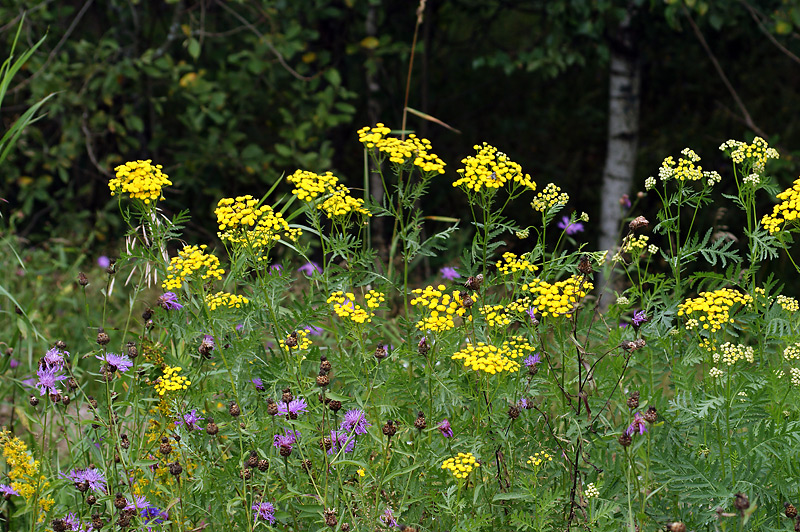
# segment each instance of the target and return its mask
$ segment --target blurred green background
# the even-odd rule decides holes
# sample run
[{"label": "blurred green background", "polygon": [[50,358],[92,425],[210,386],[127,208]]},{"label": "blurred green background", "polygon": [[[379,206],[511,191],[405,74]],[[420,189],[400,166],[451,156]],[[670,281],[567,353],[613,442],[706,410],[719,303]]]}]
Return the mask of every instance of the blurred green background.
[{"label": "blurred green background", "polygon": [[[333,171],[355,190],[363,184],[363,154],[354,132],[379,120],[399,130],[418,2],[347,0],[173,0],[37,1],[5,0],[0,8],[0,51],[5,56],[25,10],[20,46],[25,50],[46,34],[47,38],[10,85],[1,113],[4,130],[33,103],[56,92],[44,107],[45,117],[29,127],[0,172],[2,228],[38,245],[60,239],[93,254],[113,254],[123,231],[106,183],[116,164],[147,157],[163,165],[174,183],[162,205],[168,213],[188,208],[193,216],[188,231],[201,241],[214,240],[213,208],[220,197],[243,194],[261,196],[280,175],[299,169]],[[430,196],[429,214],[462,217],[467,211],[463,198],[449,187],[456,169],[475,144],[486,140],[507,153],[540,183],[555,182],[571,195],[570,209],[588,212],[595,221],[607,141],[609,57],[620,21],[631,16],[632,52],[642,71],[640,135],[633,197],[666,155],[675,155],[688,144],[704,158],[703,166],[729,176],[730,166],[716,147],[729,138],[751,140],[754,124],[782,154],[782,161],[770,167],[782,188],[798,176],[795,154],[800,148],[797,90],[800,77],[800,5],[789,0],[667,0],[427,0],[422,14],[408,105],[452,125],[460,134],[409,114],[407,127],[430,139],[436,152],[448,163],[448,174]],[[693,20],[752,120],[750,126],[691,26]],[[597,236],[591,223],[579,240],[593,243]],[[514,215],[524,222],[533,214],[522,208]],[[652,212],[645,198],[637,214]]]}]

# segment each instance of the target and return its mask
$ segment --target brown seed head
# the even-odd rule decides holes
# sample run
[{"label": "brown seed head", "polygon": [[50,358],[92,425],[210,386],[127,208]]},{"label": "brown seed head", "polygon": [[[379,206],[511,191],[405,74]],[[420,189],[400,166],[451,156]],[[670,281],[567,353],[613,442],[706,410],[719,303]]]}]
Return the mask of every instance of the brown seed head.
[{"label": "brown seed head", "polygon": [[287,458],[291,455],[292,451],[292,445],[282,444],[280,447],[279,452],[282,457]]},{"label": "brown seed head", "polygon": [[181,464],[177,461],[174,462],[169,464],[169,473],[176,477],[180,475],[182,472],[182,468]]},{"label": "brown seed head", "polygon": [[39,399],[37,396],[31,395],[29,399],[29,401],[30,405],[34,407],[38,405],[39,403]]},{"label": "brown seed head", "polygon": [[657,420],[658,416],[657,411],[655,407],[651,405],[646,411],[643,415],[643,417],[648,423],[653,423]]},{"label": "brown seed head", "polygon": [[632,437],[626,433],[624,433],[618,438],[618,442],[619,442],[621,446],[626,447],[630,446],[632,442]]},{"label": "brown seed head", "polygon": [[65,342],[63,340],[59,340],[55,342],[54,347],[60,350],[65,350],[67,346]]},{"label": "brown seed head", "polygon": [[589,275],[593,272],[593,268],[590,259],[588,255],[583,255],[580,260],[578,267],[579,272],[585,275]]},{"label": "brown seed head", "polygon": [[632,220],[629,224],[629,230],[633,231],[645,228],[649,226],[649,221],[643,216],[639,216]]},{"label": "brown seed head", "polygon": [[484,279],[482,274],[478,274],[477,276],[470,276],[464,284],[464,286],[470,290],[478,291],[482,284]]},{"label": "brown seed head", "polygon": [[294,348],[298,346],[298,341],[297,332],[295,331],[289,335],[285,341],[285,345],[290,348]]},{"label": "brown seed head", "polygon": [[128,449],[130,446],[130,441],[128,438],[127,434],[121,434],[120,437],[120,444],[123,449]]},{"label": "brown seed head", "polygon": [[110,341],[110,339],[109,334],[105,333],[104,329],[100,328],[97,334],[96,343],[102,346],[103,346],[107,345]]},{"label": "brown seed head", "polygon": [[277,415],[278,411],[278,406],[272,398],[268,398],[267,401],[267,413],[272,416],[273,416]]},{"label": "brown seed head", "polygon": [[246,467],[251,468],[255,468],[258,464],[259,458],[257,453],[255,450],[251,450],[250,453],[249,457],[246,459],[245,463]]},{"label": "brown seed head", "polygon": [[68,395],[64,395],[61,397],[61,401],[62,403],[65,407],[69,405],[71,401],[70,397]]},{"label": "brown seed head", "polygon": [[88,277],[82,272],[79,272],[77,281],[80,286],[82,287],[86,287],[89,283]]},{"label": "brown seed head", "polygon": [[328,408],[334,412],[338,412],[342,407],[342,405],[341,401],[334,400],[330,400],[328,403]]},{"label": "brown seed head", "polygon": [[292,401],[293,400],[293,396],[289,387],[283,389],[282,394],[282,400],[284,403],[288,403]]},{"label": "brown seed head", "polygon": [[380,361],[384,359],[388,356],[388,352],[387,347],[385,344],[379,344],[376,349],[374,355],[375,358]]},{"label": "brown seed head", "polygon": [[518,418],[520,414],[520,411],[517,405],[512,405],[509,407],[508,414],[509,418],[513,420]]},{"label": "brown seed head", "polygon": [[266,459],[259,459],[257,465],[257,469],[258,467],[259,471],[264,472],[268,470],[270,465],[268,460]]},{"label": "brown seed head", "polygon": [[634,409],[638,408],[640,395],[639,391],[634,391],[629,397],[627,400],[627,405],[630,409]]},{"label": "brown seed head", "polygon": [[152,309],[148,307],[143,311],[141,316],[142,316],[143,321],[147,322],[151,319],[153,314],[153,310]]},{"label": "brown seed head", "polygon": [[382,428],[383,434],[390,438],[395,435],[397,431],[397,427],[393,420],[388,420]]},{"label": "brown seed head", "polygon": [[116,493],[113,502],[114,507],[118,509],[119,510],[124,509],[127,505],[127,501],[124,496],[120,492]]},{"label": "brown seed head", "polygon": [[746,494],[742,493],[743,492],[739,492],[734,495],[734,507],[738,510],[742,512],[750,507],[750,503],[749,499]]},{"label": "brown seed head", "polygon": [[331,528],[335,528],[338,523],[335,510],[331,509],[326,509],[323,513],[325,524]]},{"label": "brown seed head", "polygon": [[162,437],[160,446],[159,447],[159,452],[165,456],[169,455],[172,451],[172,448],[167,437]]},{"label": "brown seed head", "polygon": [[[86,498],[86,502],[89,506],[93,506],[95,503],[96,505],[97,499],[95,495],[89,494]],[[86,487],[88,491],[88,483],[86,483],[87,485]]]},{"label": "brown seed head", "polygon": [[98,530],[102,528],[104,524],[104,521],[99,513],[92,514],[91,519],[91,520],[93,528],[98,529]]},{"label": "brown seed head", "polygon": [[128,341],[126,345],[126,353],[129,358],[133,359],[137,357],[138,356],[138,352],[136,344],[134,341]]},{"label": "brown seed head", "polygon": [[207,434],[208,434],[212,436],[216,435],[219,431],[219,427],[215,424],[213,420],[209,419],[207,425],[206,430]]},{"label": "brown seed head", "polygon": [[247,468],[242,468],[240,471],[239,476],[244,480],[248,480],[252,477],[252,473],[251,469]]},{"label": "brown seed head", "polygon": [[415,428],[421,431],[425,429],[426,427],[426,419],[423,412],[419,411],[416,419],[414,423]]},{"label": "brown seed head", "polygon": [[790,518],[794,519],[793,518],[797,517],[798,512],[796,507],[792,504],[788,502],[784,502],[785,513],[786,517]]},{"label": "brown seed head", "polygon": [[332,365],[325,355],[321,355],[320,370],[326,371],[327,372],[331,371],[332,367]]},{"label": "brown seed head", "polygon": [[327,452],[328,451],[332,448],[332,443],[331,438],[327,437],[323,437],[319,442],[319,445],[321,449]]},{"label": "brown seed head", "polygon": [[329,385],[330,383],[330,379],[327,375],[320,372],[320,374],[316,377],[316,381],[317,385],[323,388]]},{"label": "brown seed head", "polygon": [[230,415],[234,417],[238,417],[241,413],[241,410],[239,406],[235,401],[231,401],[230,405],[229,406],[229,411]]},{"label": "brown seed head", "polygon": [[430,347],[428,343],[427,344],[427,339],[428,338],[424,337],[418,342],[418,351],[421,355],[426,356],[430,349]]}]

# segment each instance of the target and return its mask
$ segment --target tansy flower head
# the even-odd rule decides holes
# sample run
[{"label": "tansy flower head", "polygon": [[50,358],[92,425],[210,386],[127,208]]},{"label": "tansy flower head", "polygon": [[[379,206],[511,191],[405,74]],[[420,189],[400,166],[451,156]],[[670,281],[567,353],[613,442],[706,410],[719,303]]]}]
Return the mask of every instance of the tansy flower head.
[{"label": "tansy flower head", "polygon": [[467,157],[461,161],[465,168],[457,170],[460,176],[453,184],[454,187],[459,187],[468,192],[476,192],[495,191],[508,183],[513,187],[521,186],[535,191],[536,185],[528,174],[523,174],[521,166],[508,158],[506,154],[500,152],[494,147],[484,142],[481,146],[475,145],[476,155]]},{"label": "tansy flower head", "polygon": [[206,245],[194,246],[196,245],[187,245],[180,251],[178,256],[172,258],[167,269],[168,274],[161,286],[166,290],[175,290],[180,288],[184,281],[198,276],[203,280],[214,278],[221,280],[224,271],[220,266],[219,260],[216,256],[205,253]]},{"label": "tansy flower head", "polygon": [[783,224],[791,224],[796,225],[800,216],[800,178],[793,182],[792,186],[777,195],[777,198],[782,201],[773,207],[773,212],[764,216],[761,221],[762,225],[771,233],[776,233],[786,228]]},{"label": "tansy flower head", "polygon": [[536,296],[533,301],[533,305],[544,318],[549,315],[556,316],[565,316],[570,317],[580,301],[587,293],[593,289],[593,284],[580,276],[573,275],[568,279],[551,284],[538,278],[522,286],[523,290],[529,291]]},{"label": "tansy flower head", "polygon": [[561,192],[561,188],[550,182],[542,191],[537,194],[531,204],[532,208],[536,211],[540,212],[544,212],[550,209],[566,205],[569,200],[568,194]]},{"label": "tansy flower head", "polygon": [[752,301],[752,296],[727,288],[711,291],[701,292],[697,298],[688,299],[678,307],[678,316],[687,316],[686,329],[690,330],[702,324],[702,328],[712,332],[719,330],[725,324],[734,322],[729,313],[734,304],[746,304]]},{"label": "tansy flower head", "polygon": [[172,184],[167,175],[162,173],[162,165],[152,165],[150,159],[128,162],[115,168],[116,175],[108,182],[112,197],[116,194],[129,194],[131,198],[139,199],[148,204],[152,200],[163,199],[161,195],[162,188]]},{"label": "tansy flower head", "polygon": [[458,453],[458,455],[454,457],[446,459],[441,466],[442,468],[450,471],[456,478],[461,479],[466,478],[473,469],[479,467],[480,465],[472,453]]},{"label": "tansy flower head", "polygon": [[283,236],[290,240],[296,240],[301,233],[300,229],[291,229],[281,213],[273,210],[269,205],[258,205],[258,201],[249,195],[232,198],[224,198],[219,201],[215,212],[219,228],[218,236],[224,241],[239,246],[245,246],[255,251],[268,250]]},{"label": "tansy flower head", "polygon": [[400,165],[412,164],[420,169],[423,173],[438,174],[444,174],[445,163],[438,156],[431,152],[431,144],[429,140],[417,137],[412,133],[404,140],[388,136],[391,130],[379,122],[375,127],[364,127],[358,131],[359,141],[374,154],[381,156],[388,156],[390,162]]},{"label": "tansy flower head", "polygon": [[162,377],[155,382],[155,389],[159,396],[164,396],[167,392],[185,390],[192,383],[185,377],[178,374],[182,368],[176,367],[166,366]]}]

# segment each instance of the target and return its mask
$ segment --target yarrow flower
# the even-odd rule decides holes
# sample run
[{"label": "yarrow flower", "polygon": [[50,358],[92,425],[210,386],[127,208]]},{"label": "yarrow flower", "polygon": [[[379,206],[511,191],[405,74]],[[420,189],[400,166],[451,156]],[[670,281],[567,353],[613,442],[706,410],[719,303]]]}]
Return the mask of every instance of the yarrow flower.
[{"label": "yarrow flower", "polygon": [[569,217],[563,216],[561,220],[557,225],[557,227],[565,231],[567,235],[571,236],[584,231],[585,227],[583,223],[579,222],[570,222]]},{"label": "yarrow flower", "polygon": [[176,421],[176,425],[182,424],[185,425],[187,430],[197,430],[201,428],[197,423],[200,421],[204,420],[204,418],[197,415],[197,409],[192,409],[192,410],[182,415],[180,419]]},{"label": "yarrow flower", "polygon": [[118,194],[129,194],[131,198],[143,200],[147,205],[152,200],[162,199],[162,188],[172,184],[167,175],[162,172],[162,165],[152,165],[152,159],[128,162],[115,168],[115,177],[109,181],[109,186],[112,196]]},{"label": "yarrow flower", "polygon": [[454,280],[462,277],[461,276],[454,267],[444,267],[440,269],[440,273],[443,279],[448,280]]},{"label": "yarrow flower", "polygon": [[259,502],[261,503],[256,503],[251,506],[251,509],[254,510],[254,519],[256,523],[260,519],[269,522],[271,525],[275,523],[275,508],[272,503],[266,502]]},{"label": "yarrow flower", "polygon": [[448,419],[443,419],[436,428],[439,430],[443,437],[448,438],[452,438],[454,435],[451,425]]},{"label": "yarrow flower", "polygon": [[307,411],[307,404],[305,400],[301,398],[297,399],[294,399],[288,403],[281,401],[278,404],[278,414],[286,416],[287,418],[296,419],[298,415]]},{"label": "yarrow flower", "polygon": [[352,409],[345,413],[344,418],[340,424],[340,430],[347,432],[354,432],[359,435],[367,433],[367,428],[372,425],[366,420],[366,415],[364,411],[360,409]]},{"label": "yarrow flower", "polygon": [[172,292],[167,292],[158,297],[157,304],[161,307],[166,310],[179,310],[183,308],[183,305],[179,304],[177,300],[177,295]]},{"label": "yarrow flower", "polygon": [[133,366],[133,362],[125,355],[119,355],[112,353],[103,353],[105,354],[95,356],[95,358],[105,362],[110,372],[119,371],[120,373],[124,373],[127,371]]}]

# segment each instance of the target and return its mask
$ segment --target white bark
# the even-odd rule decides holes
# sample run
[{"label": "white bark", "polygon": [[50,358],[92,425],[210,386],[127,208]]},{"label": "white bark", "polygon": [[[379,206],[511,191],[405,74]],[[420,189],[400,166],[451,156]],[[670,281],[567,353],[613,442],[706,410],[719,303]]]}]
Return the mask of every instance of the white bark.
[{"label": "white bark", "polygon": [[[631,12],[619,25],[615,41],[611,45],[609,84],[609,110],[607,155],[603,175],[603,184],[601,196],[601,204],[599,250],[609,250],[608,258],[614,254],[618,245],[622,212],[620,205],[620,198],[631,191],[634,175],[638,143],[640,92],[640,70],[635,51],[636,44],[631,29]],[[599,279],[598,287],[605,292],[604,279]],[[607,306],[611,301],[607,295],[603,299],[603,306]]]}]

